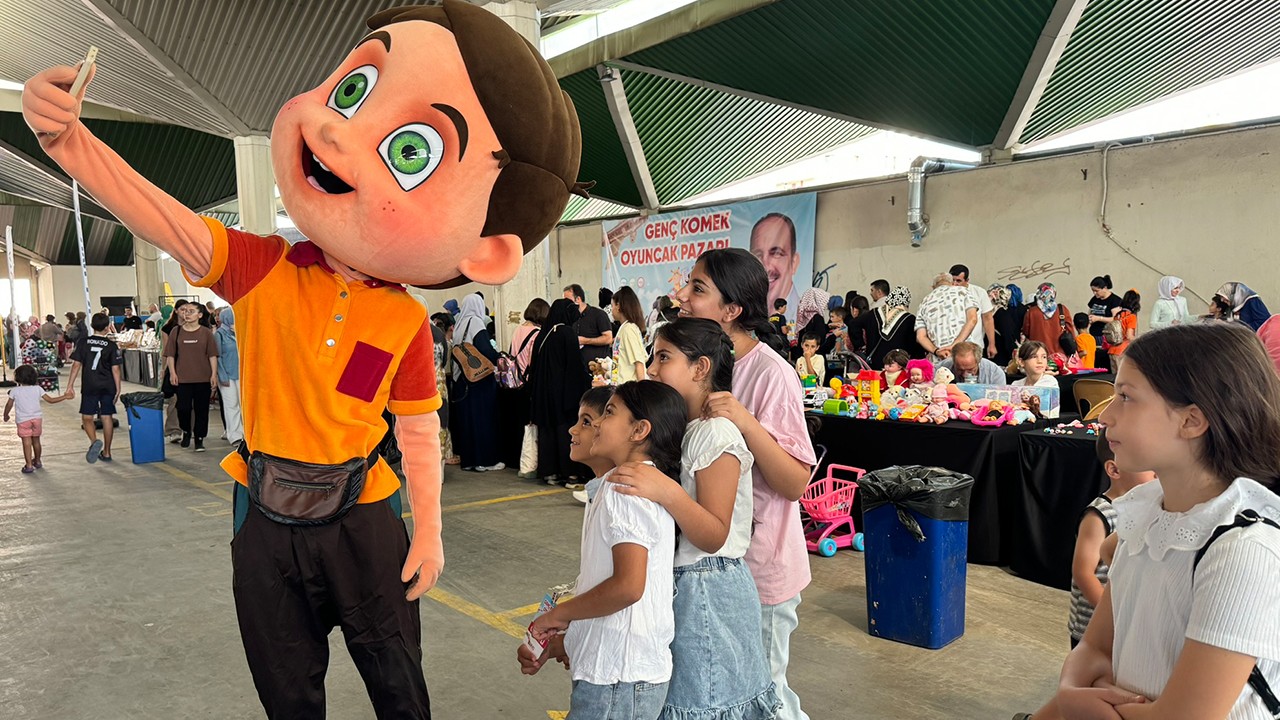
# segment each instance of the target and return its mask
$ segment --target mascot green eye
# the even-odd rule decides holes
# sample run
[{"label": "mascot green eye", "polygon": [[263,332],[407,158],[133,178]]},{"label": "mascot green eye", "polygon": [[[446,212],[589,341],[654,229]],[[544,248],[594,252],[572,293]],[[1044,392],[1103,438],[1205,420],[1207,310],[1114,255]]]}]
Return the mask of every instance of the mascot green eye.
[{"label": "mascot green eye", "polygon": [[427,179],[439,165],[444,149],[444,143],[440,134],[431,126],[420,123],[414,123],[398,128],[385,138],[379,146],[379,154],[401,188],[406,192],[415,188]]},{"label": "mascot green eye", "polygon": [[366,65],[357,68],[343,78],[334,89],[331,94],[327,105],[348,118],[352,117],[368,96],[378,79],[378,69],[372,65]]}]

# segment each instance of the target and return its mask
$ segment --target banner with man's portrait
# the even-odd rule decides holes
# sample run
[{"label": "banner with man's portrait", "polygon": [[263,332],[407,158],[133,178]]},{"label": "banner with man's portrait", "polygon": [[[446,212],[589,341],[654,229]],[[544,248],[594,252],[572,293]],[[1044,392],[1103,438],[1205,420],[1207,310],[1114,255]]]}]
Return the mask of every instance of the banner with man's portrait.
[{"label": "banner with man's portrait", "polygon": [[709,249],[735,247],[750,251],[762,262],[769,277],[768,313],[773,313],[775,298],[786,298],[789,315],[794,316],[800,294],[811,285],[816,217],[816,192],[648,216],[603,222],[602,285],[615,290],[629,285],[637,294],[646,314],[660,295],[673,296],[688,280],[689,274],[699,255]]}]

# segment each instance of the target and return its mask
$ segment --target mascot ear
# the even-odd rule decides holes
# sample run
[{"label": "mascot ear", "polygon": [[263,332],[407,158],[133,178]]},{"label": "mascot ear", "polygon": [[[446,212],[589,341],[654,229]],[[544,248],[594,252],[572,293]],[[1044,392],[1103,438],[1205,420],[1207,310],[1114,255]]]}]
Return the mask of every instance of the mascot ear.
[{"label": "mascot ear", "polygon": [[512,279],[517,273],[521,266],[524,249],[520,238],[514,234],[501,234],[482,237],[471,252],[459,262],[458,271],[472,282],[489,285],[500,285]]}]

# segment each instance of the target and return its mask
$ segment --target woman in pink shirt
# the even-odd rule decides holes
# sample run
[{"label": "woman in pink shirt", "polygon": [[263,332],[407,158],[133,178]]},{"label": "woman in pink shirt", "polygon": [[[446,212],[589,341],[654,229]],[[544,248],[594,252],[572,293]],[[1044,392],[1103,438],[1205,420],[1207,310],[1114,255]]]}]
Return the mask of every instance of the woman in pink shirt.
[{"label": "woman in pink shirt", "polygon": [[763,640],[777,694],[784,704],[777,717],[781,720],[807,720],[797,697],[786,682],[790,636],[798,624],[797,610],[801,591],[810,583],[810,570],[797,502],[805,490],[815,458],[803,414],[803,391],[796,373],[781,353],[786,343],[767,320],[768,277],[760,261],[744,249],[715,249],[702,254],[690,274],[690,281],[677,295],[681,315],[716,320],[733,342],[735,360],[731,393],[713,393],[707,402],[711,415],[729,418],[742,433],[755,460],[753,468],[753,537],[745,558],[756,584],[762,605]]}]

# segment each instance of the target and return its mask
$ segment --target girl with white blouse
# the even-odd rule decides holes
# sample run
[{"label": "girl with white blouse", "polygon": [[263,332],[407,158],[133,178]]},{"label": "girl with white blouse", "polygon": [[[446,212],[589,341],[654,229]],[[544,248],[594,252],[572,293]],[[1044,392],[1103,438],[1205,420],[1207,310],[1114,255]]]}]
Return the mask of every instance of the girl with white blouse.
[{"label": "girl with white blouse", "polygon": [[653,467],[635,464],[620,467],[609,479],[622,485],[617,492],[652,499],[672,514],[681,532],[675,557],[675,639],[671,646],[673,670],[663,718],[731,718],[749,720],[773,718],[781,704],[774,689],[761,640],[761,607],[758,591],[743,559],[751,543],[753,506],[752,455],[739,429],[725,417],[709,417],[708,400],[712,392],[727,391],[732,385],[734,366],[733,344],[717,323],[708,319],[682,318],[663,326],[656,334],[653,360],[648,369],[649,376],[679,391],[687,406],[687,428],[682,447],[681,487],[676,487]]},{"label": "girl with white blouse", "polygon": [[[1126,352],[1116,377],[1116,398],[1100,416],[1120,470],[1128,472],[1153,471],[1160,479],[1136,488],[1116,501],[1118,543],[1107,587],[1080,645],[1067,657],[1054,706],[1033,716],[1120,720],[1264,720],[1280,711],[1273,692],[1280,687],[1280,572],[1280,499],[1273,492],[1280,478],[1280,381],[1261,345],[1245,325],[1184,324],[1136,338]],[[1230,367],[1230,373],[1205,370]]]}]

